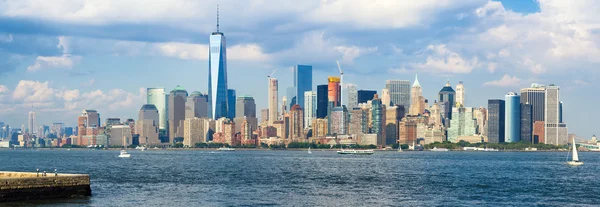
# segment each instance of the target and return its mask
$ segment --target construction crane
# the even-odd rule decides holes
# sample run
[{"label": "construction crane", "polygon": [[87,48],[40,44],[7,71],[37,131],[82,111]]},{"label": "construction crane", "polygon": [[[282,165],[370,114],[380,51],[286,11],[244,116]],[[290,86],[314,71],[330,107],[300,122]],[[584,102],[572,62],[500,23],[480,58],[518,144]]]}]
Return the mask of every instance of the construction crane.
[{"label": "construction crane", "polygon": [[345,105],[344,102],[344,91],[343,78],[343,74],[344,74],[342,69],[341,68],[339,61],[336,60],[337,65],[340,73],[340,87],[341,85],[340,97],[341,101],[340,99],[340,106],[344,106]]},{"label": "construction crane", "polygon": [[276,72],[277,72],[278,68],[276,68],[272,73],[268,75],[268,79],[269,78]]}]

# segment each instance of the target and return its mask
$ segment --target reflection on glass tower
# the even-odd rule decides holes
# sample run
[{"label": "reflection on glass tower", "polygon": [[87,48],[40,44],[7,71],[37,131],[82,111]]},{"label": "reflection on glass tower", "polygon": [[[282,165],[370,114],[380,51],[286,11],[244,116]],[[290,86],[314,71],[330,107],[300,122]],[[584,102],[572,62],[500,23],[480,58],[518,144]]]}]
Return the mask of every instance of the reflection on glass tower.
[{"label": "reflection on glass tower", "polygon": [[208,79],[209,107],[209,117],[216,119],[227,116],[228,101],[227,100],[227,72],[226,49],[226,40],[223,33],[219,32],[218,13],[218,8],[217,11],[217,31],[212,33],[210,36],[209,68]]}]

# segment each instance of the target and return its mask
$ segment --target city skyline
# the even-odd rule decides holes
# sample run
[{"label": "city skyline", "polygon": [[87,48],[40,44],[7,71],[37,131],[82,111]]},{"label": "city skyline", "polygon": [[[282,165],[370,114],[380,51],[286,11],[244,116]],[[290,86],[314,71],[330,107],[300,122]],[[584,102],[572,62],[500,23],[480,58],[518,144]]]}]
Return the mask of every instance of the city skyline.
[{"label": "city skyline", "polygon": [[[316,85],[327,84],[327,76],[340,76],[334,61],[338,58],[344,66],[344,84],[356,84],[359,90],[374,90],[380,94],[386,80],[412,80],[417,73],[423,89],[422,95],[432,103],[438,91],[449,78],[454,88],[461,79],[468,94],[465,102],[471,107],[487,106],[487,99],[503,99],[506,93],[528,87],[532,83],[536,82],[546,85],[555,84],[561,87],[561,101],[565,102],[565,122],[569,123],[569,131],[587,138],[594,134],[591,116],[597,116],[600,112],[581,103],[586,94],[594,92],[593,80],[599,76],[594,69],[584,70],[578,65],[560,64],[554,69],[550,61],[546,62],[527,56],[532,59],[506,60],[523,52],[510,47],[508,43],[494,49],[479,51],[474,54],[460,53],[464,48],[448,41],[444,44],[436,44],[428,40],[426,44],[399,48],[397,40],[393,39],[386,43],[375,43],[371,45],[347,44],[356,40],[349,37],[339,42],[335,41],[337,29],[303,33],[307,38],[298,41],[315,41],[325,44],[313,51],[330,53],[328,46],[335,48],[333,54],[325,55],[324,59],[306,58],[320,53],[294,56],[295,52],[287,52],[288,57],[278,55],[287,51],[279,52],[263,40],[255,37],[246,42],[243,33],[257,33],[250,30],[245,30],[231,20],[237,18],[227,4],[221,4],[221,11],[227,19],[220,30],[228,32],[232,52],[229,67],[230,89],[236,89],[238,94],[250,94],[256,99],[257,110],[267,108],[267,90],[264,78],[275,68],[282,69],[272,77],[279,80],[278,101],[285,95],[285,89],[293,86],[291,68],[298,64],[313,65],[312,88],[316,92]],[[209,28],[193,32],[195,39],[179,42],[178,38],[150,40],[112,38],[128,43],[144,43],[148,47],[160,44],[163,53],[150,62],[155,64],[151,67],[145,63],[151,55],[136,55],[121,51],[113,57],[107,48],[92,52],[86,45],[89,41],[95,44],[106,42],[113,43],[109,33],[99,37],[88,34],[76,36],[72,30],[59,30],[58,34],[50,34],[40,31],[25,33],[9,26],[5,31],[0,31],[1,53],[20,55],[16,58],[6,62],[15,69],[0,72],[0,95],[4,109],[0,111],[2,121],[16,127],[27,123],[27,114],[32,105],[36,108],[36,125],[49,125],[55,122],[63,122],[67,126],[76,126],[76,115],[85,109],[95,109],[105,117],[136,118],[140,107],[145,104],[147,87],[160,86],[169,91],[179,85],[194,91],[208,92],[206,79],[208,48],[201,48],[208,43]],[[540,1],[539,11],[519,12],[507,11],[518,9],[498,2],[456,6],[467,10],[450,13],[463,14],[463,19],[477,22],[479,17],[493,19],[496,14],[523,19],[525,15],[541,18],[548,14],[543,10],[553,8],[552,2]],[[141,70],[123,71],[121,75],[116,75],[114,69],[103,69],[116,66],[99,62],[114,59],[118,67],[149,68],[152,72],[141,76],[143,80],[130,80],[129,76]],[[372,61],[383,59],[376,53],[387,53],[399,61],[418,57],[413,53],[420,52],[425,54],[421,60],[415,60],[414,65],[405,65],[389,62],[379,63],[373,68],[368,66]],[[490,37],[497,37],[487,33],[518,30],[518,26],[508,21],[501,25],[474,27]],[[214,9],[206,8],[205,22],[201,24],[214,29]],[[511,71],[500,64],[504,61],[520,65],[517,69],[532,69],[527,72]],[[584,73],[577,77],[557,78],[575,67]],[[330,24],[364,27],[360,22],[341,20]],[[395,31],[405,31],[415,27],[386,25],[377,28],[384,31],[386,26]],[[27,46],[26,41],[32,38],[44,42],[17,51],[18,46]],[[21,14],[24,20],[40,18],[33,15]],[[448,61],[457,61],[458,65],[448,66]],[[106,19],[106,25],[114,24],[115,20]],[[107,81],[108,76],[115,76],[117,80]],[[248,58],[266,59],[248,62]],[[9,18],[3,9],[2,18]],[[184,69],[177,71],[170,64]],[[184,77],[187,72],[196,78]],[[68,77],[72,83],[66,82],[63,76]],[[497,62],[491,61],[487,57],[496,58]],[[238,53],[245,50],[256,53]],[[73,20],[57,19],[68,23]],[[424,21],[428,26],[437,24]],[[197,46],[206,51],[199,53]],[[191,53],[183,47],[191,47]],[[52,61],[60,63],[57,67]]]}]

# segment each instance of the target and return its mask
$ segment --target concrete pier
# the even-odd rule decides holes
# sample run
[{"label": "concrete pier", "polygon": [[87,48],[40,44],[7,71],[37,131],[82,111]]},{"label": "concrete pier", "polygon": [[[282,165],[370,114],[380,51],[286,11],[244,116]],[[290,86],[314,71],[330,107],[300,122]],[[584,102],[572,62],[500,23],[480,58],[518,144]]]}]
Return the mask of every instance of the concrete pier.
[{"label": "concrete pier", "polygon": [[20,172],[14,172],[0,171],[0,202],[4,202],[30,200],[36,200],[60,198],[67,198],[77,196],[91,196],[90,179],[88,174],[64,174],[60,173],[56,174],[53,172],[44,174],[43,172],[36,173]]}]

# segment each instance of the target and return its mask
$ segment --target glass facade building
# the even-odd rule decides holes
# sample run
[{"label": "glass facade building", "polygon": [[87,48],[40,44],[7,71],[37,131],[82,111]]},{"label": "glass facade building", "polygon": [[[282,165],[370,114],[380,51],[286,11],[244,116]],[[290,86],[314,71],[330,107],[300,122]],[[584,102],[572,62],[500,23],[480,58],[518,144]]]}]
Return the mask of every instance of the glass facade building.
[{"label": "glass facade building", "polygon": [[390,101],[392,105],[401,105],[408,109],[410,108],[410,99],[411,101],[410,92],[411,88],[410,81],[408,80],[388,80],[387,79],[385,88],[388,89],[389,93]]},{"label": "glass facade building", "polygon": [[448,141],[455,143],[460,141],[459,137],[464,136],[472,136],[476,134],[476,119],[473,118],[473,108],[469,107],[462,107],[458,108],[454,107],[452,110],[453,115],[453,119],[451,121],[450,128],[448,128]]},{"label": "glass facade building", "polygon": [[533,143],[533,134],[532,136],[534,122],[533,121],[533,109],[532,105],[528,103],[523,103],[525,104],[519,104],[521,105],[520,112],[521,113],[520,118],[520,140],[529,143]]},{"label": "glass facade building", "polygon": [[327,117],[328,113],[328,85],[318,85],[317,88],[317,118],[321,119]]},{"label": "glass facade building", "polygon": [[170,92],[168,105],[169,109],[168,120],[169,128],[168,126],[169,136],[169,140],[173,142],[175,138],[179,137],[183,137],[183,126],[180,126],[183,124],[183,120],[185,120],[185,106],[188,94],[186,90],[180,86],[178,86]]},{"label": "glass facade building", "polygon": [[312,121],[316,118],[317,108],[317,93],[313,91],[308,91],[304,92],[304,106],[305,104],[304,113],[304,117],[305,115],[304,122],[304,128],[308,128],[312,126]]},{"label": "glass facade building", "polygon": [[367,90],[358,90],[357,93],[358,101],[359,105],[361,103],[368,103],[366,102],[373,99],[375,94],[377,94],[377,91]]},{"label": "glass facade building", "polygon": [[521,121],[520,116],[521,116],[520,107],[520,96],[515,93],[511,92],[505,96],[505,142],[519,142],[521,129],[520,125]]},{"label": "glass facade building", "polygon": [[294,69],[294,92],[293,96],[296,98],[294,100],[293,98],[288,96],[288,97],[291,101],[290,104],[293,100],[294,101],[304,109],[305,108],[304,93],[308,91],[312,91],[312,66],[308,65],[296,65]]},{"label": "glass facade building", "polygon": [[231,119],[235,118],[236,112],[236,91],[233,89],[228,89],[227,92],[227,113],[226,117],[230,119]]},{"label": "glass facade building", "polygon": [[505,100],[489,100],[488,103],[488,142],[493,143],[501,143],[505,141]]},{"label": "glass facade building", "polygon": [[209,45],[209,63],[208,82],[209,108],[209,117],[216,120],[222,117],[226,117],[228,111],[227,76],[227,70],[226,39],[223,33],[217,31],[212,33],[210,36]]}]

